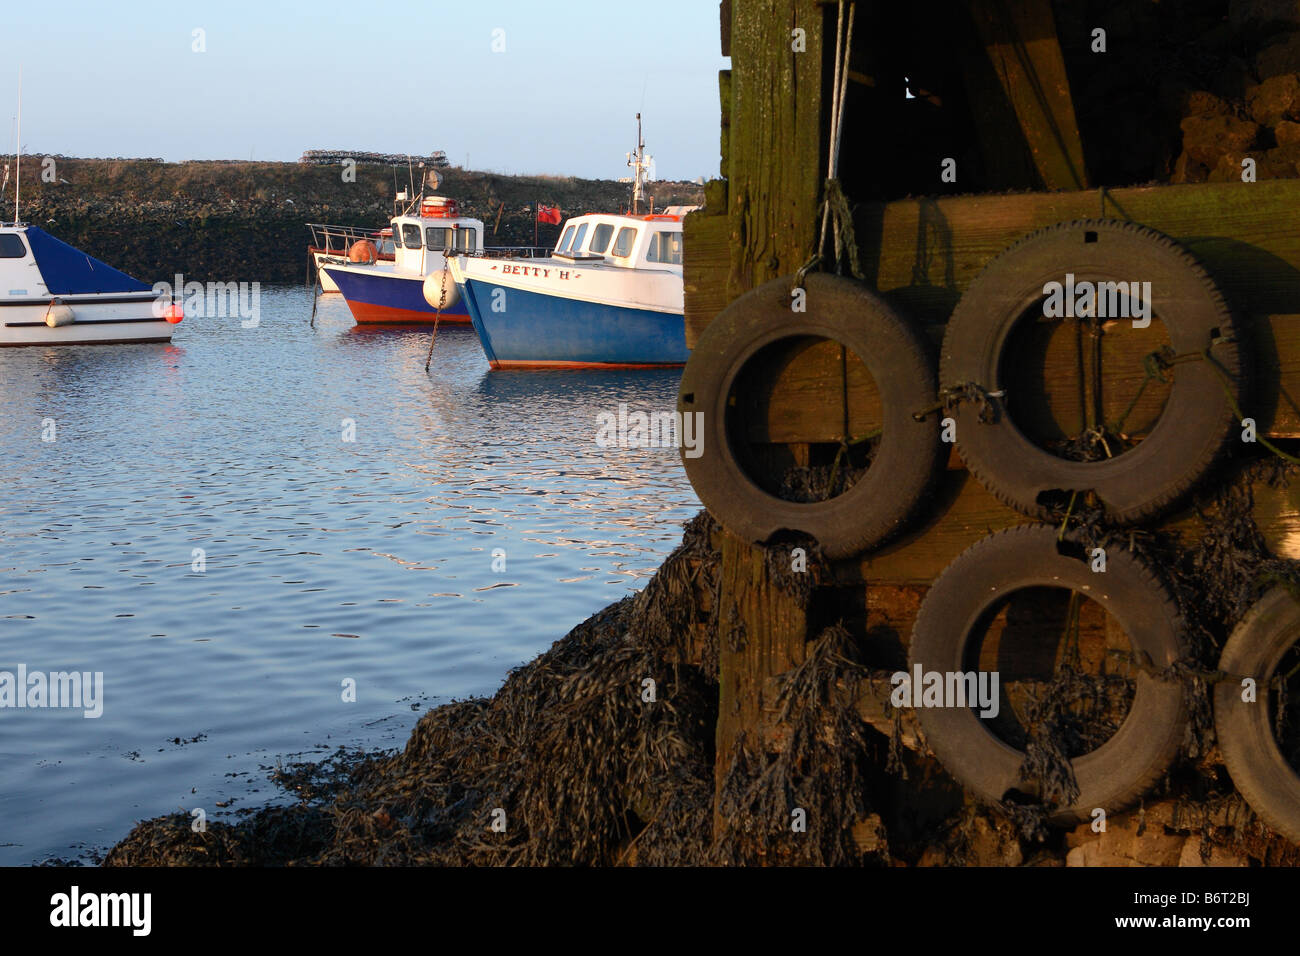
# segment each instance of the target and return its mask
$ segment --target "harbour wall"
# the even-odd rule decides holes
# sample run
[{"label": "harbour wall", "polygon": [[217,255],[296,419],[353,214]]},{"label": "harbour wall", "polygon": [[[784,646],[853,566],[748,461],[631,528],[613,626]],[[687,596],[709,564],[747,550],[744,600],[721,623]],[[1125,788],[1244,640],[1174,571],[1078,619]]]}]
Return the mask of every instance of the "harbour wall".
[{"label": "harbour wall", "polygon": [[[307,276],[308,222],[381,227],[392,214],[394,193],[411,188],[407,168],[359,164],[352,168],[269,162],[207,161],[165,163],[155,159],[89,159],[35,154],[23,156],[20,218],[149,283],[178,273],[199,281],[303,282]],[[519,176],[449,168],[439,193],[459,200],[462,213],[486,222],[486,245],[531,245],[534,240],[532,202],[559,207],[565,216],[622,210],[629,203],[629,183],[558,176]],[[659,182],[648,189],[657,206],[702,203],[703,188],[692,183]],[[555,243],[560,226],[538,222],[536,237],[541,246]],[[0,221],[13,219],[13,179],[0,200]],[[421,169],[412,171],[417,191]]]}]

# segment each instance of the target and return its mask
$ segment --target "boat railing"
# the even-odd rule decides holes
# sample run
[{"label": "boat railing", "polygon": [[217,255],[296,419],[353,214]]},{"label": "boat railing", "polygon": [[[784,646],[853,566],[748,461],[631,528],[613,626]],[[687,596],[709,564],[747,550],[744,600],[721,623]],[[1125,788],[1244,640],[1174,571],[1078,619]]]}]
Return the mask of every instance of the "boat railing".
[{"label": "boat railing", "polygon": [[471,251],[449,247],[438,251],[447,256],[465,255],[474,258],[545,258],[551,254],[551,248],[540,246],[489,246]]},{"label": "boat railing", "polygon": [[313,223],[307,223],[312,235],[311,248],[326,253],[336,253],[344,256],[355,241],[365,240],[378,243],[381,237],[377,228]]},{"label": "boat railing", "polygon": [[477,255],[487,258],[543,258],[549,256],[552,249],[548,246],[489,246],[482,249]]}]

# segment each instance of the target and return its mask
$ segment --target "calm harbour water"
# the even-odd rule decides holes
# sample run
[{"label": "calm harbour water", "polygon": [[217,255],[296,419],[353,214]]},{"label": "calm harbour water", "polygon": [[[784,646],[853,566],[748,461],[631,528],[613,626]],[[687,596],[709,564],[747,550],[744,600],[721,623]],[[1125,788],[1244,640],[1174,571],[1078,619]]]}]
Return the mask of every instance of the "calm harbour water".
[{"label": "calm harbour water", "polygon": [[[423,370],[429,330],[357,330],[339,296],[324,297],[313,331],[310,290],[262,289],[260,327],[244,330],[236,319],[187,317],[171,345],[0,349],[0,669],[103,671],[104,716],[86,720],[80,710],[0,708],[0,865],[24,864],[106,848],[141,818],[202,807],[211,819],[277,797],[264,768],[350,746],[399,747],[424,709],[455,697],[493,692],[509,669],[533,657],[594,611],[643,586],[699,505],[673,449],[610,449],[595,444],[597,415],[625,403],[644,410],[672,410],[680,371],[490,371],[472,329],[439,329],[431,374]],[[356,681],[357,702],[343,702],[342,681]],[[45,419],[56,422],[56,441],[41,440]],[[203,574],[191,568],[198,547],[207,554]],[[344,419],[355,422],[355,442],[343,441]],[[505,570],[493,570],[494,549],[504,550]]]}]

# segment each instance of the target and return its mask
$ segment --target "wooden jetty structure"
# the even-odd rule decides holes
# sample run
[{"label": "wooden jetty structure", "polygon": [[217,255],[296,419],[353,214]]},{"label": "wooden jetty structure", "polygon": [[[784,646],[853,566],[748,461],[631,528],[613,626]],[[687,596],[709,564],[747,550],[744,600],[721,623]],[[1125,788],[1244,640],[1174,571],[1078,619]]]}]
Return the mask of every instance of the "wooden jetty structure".
[{"label": "wooden jetty structure", "polygon": [[[706,455],[686,465],[703,499],[723,524],[720,601],[734,639],[721,639],[716,773],[720,791],[738,745],[773,754],[783,747],[782,678],[800,666],[821,629],[838,620],[871,649],[879,675],[859,688],[861,719],[888,734],[901,719],[904,743],[944,764],[969,790],[987,800],[960,750],[985,746],[946,718],[891,710],[889,674],[905,666],[914,631],[939,578],[974,573],[964,551],[1021,527],[1023,586],[1039,585],[1044,540],[1067,540],[1086,501],[1113,537],[1172,532],[1193,543],[1210,520],[1190,497],[1243,479],[1250,461],[1269,456],[1253,437],[1284,453],[1300,438],[1300,168],[1294,143],[1300,98],[1287,99],[1300,67],[1280,60],[1274,44],[1300,37],[1300,26],[1250,18],[1249,4],[1129,5],[1028,0],[919,0],[906,4],[804,0],[722,0],[721,51],[732,63],[718,78],[722,111],[720,177],[706,185],[706,208],[685,220],[685,319],[692,360],[684,376],[680,409],[706,416]],[[839,537],[811,594],[792,588],[773,564],[797,568],[795,550],[859,516],[813,496],[784,510],[791,473],[850,471],[853,446],[891,440],[891,398],[910,392],[881,380],[882,368],[916,351],[881,330],[896,320],[916,332],[930,363],[915,384],[933,400],[905,409],[924,431],[900,452],[925,458],[925,442],[939,443],[937,476],[928,485],[897,464],[897,488],[876,488],[876,499],[915,498],[888,532]],[[1017,487],[1017,461],[972,473],[967,462],[1001,454],[985,412],[1046,448],[1092,435],[1094,457],[1112,458],[1106,424],[1120,422],[1125,451],[1108,462],[1064,454],[1062,468],[1110,467],[1182,428],[1147,466],[1159,488],[1129,508],[1076,483],[1057,499]],[[1105,321],[1085,314],[1079,322],[1012,321],[1024,297],[1008,305],[1002,333],[988,327],[1001,290],[1036,279],[1042,263],[1102,280],[1152,280],[1157,322]],[[1132,780],[1087,783],[1086,757],[1073,760],[1082,794],[1053,801],[1052,825],[1088,829],[1090,794],[1103,793],[1110,814],[1138,802],[1172,758],[1178,690],[1162,704],[1138,675],[1149,737],[1169,733],[1140,767],[1111,766]],[[1264,53],[1241,68],[1237,89],[1201,89],[1190,75],[1152,89],[1133,64],[1166,62],[1183,29],[1252,37]],[[1135,617],[1116,594],[1147,571],[1119,567],[1117,546],[1105,575],[1070,557],[1099,583],[1091,596],[1110,611],[1075,624],[1096,659],[1164,624]],[[1254,752],[1226,760],[1237,787],[1277,833],[1300,842],[1299,807],[1278,809],[1300,786],[1294,771],[1242,766],[1278,757],[1261,742]],[[1300,487],[1261,480],[1251,483],[1251,516],[1273,556],[1300,560]],[[1231,719],[1236,683],[1213,688],[1221,736],[1234,720],[1267,735],[1267,702]],[[982,334],[997,339],[989,381],[960,375]],[[1247,622],[1260,633],[1295,617],[1276,598]],[[1200,393],[1200,412],[1180,413],[1179,382]],[[936,640],[968,623],[956,617],[935,623]],[[1190,329],[1179,313],[1225,315]],[[1141,493],[1132,472],[1114,500]],[[1145,94],[1153,115],[1124,113]],[[1002,555],[1008,582],[1015,584],[1016,558]],[[1171,628],[1198,611],[1165,612]],[[1003,615],[990,632],[1016,630]],[[764,499],[790,522],[764,514]]]}]

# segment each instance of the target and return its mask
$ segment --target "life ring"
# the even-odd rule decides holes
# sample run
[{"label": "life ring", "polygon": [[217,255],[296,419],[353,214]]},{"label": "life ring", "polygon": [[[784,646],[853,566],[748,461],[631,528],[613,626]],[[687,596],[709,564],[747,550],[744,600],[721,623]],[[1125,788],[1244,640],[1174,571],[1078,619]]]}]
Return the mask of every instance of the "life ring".
[{"label": "life ring", "polygon": [[[823,274],[811,274],[804,281],[805,313],[792,311],[792,281],[788,276],[768,282],[735,300],[708,325],[684,369],[677,407],[682,416],[700,415],[703,439],[698,454],[682,447],[685,470],[702,502],[729,531],[751,542],[765,543],[784,530],[813,535],[828,558],[843,558],[872,547],[899,531],[924,499],[944,464],[947,448],[939,439],[939,415],[913,416],[934,403],[936,376],[930,350],[918,329],[860,282]],[[863,362],[880,396],[884,419],[878,444],[864,474],[842,493],[822,501],[789,501],[758,485],[743,465],[731,400],[741,375],[760,352],[778,343],[792,344],[810,337],[836,341]]]},{"label": "life ring", "polygon": [[[1282,753],[1272,729],[1269,686],[1285,654],[1300,638],[1300,605],[1287,589],[1278,586],[1265,594],[1252,608],[1233,631],[1223,650],[1218,669],[1228,677],[1215,686],[1214,698],[1216,731],[1220,749],[1233,783],[1256,813],[1271,827],[1294,843],[1300,843],[1300,777]],[[1243,700],[1246,677],[1254,680],[1253,700]]]},{"label": "life ring", "polygon": [[1213,346],[1212,358],[1237,386],[1237,402],[1246,373],[1244,349],[1235,342],[1241,332],[1219,290],[1196,259],[1167,236],[1137,224],[1111,220],[1082,220],[1048,227],[1031,234],[992,260],[961,297],[946,329],[940,361],[940,382],[947,389],[973,382],[991,396],[983,417],[971,402],[957,405],[955,442],[967,467],[991,492],[1012,507],[1032,517],[1049,518],[1050,506],[1043,498],[1055,492],[1095,491],[1111,523],[1130,524],[1164,511],[1189,491],[1227,449],[1235,418],[1218,373],[1204,360],[1178,364],[1167,402],[1151,433],[1134,448],[1106,460],[1081,462],[1058,457],[1030,441],[1008,416],[1000,366],[1013,326],[1044,300],[1046,285],[1073,275],[1080,281],[1149,281],[1151,313],[1162,321],[1175,354],[1197,353]]},{"label": "life ring", "polygon": [[[1089,818],[1094,807],[1110,813],[1136,801],[1167,770],[1183,739],[1185,718],[1182,687],[1178,682],[1162,680],[1150,673],[1174,663],[1182,653],[1182,624],[1174,598],[1149,567],[1130,551],[1111,549],[1105,573],[1093,572],[1090,563],[1071,551],[1070,539],[1060,546],[1057,529],[1044,525],[1026,525],[995,533],[971,546],[940,574],[922,601],[914,626],[909,651],[909,675],[919,666],[923,672],[968,673],[974,662],[971,633],[1002,598],[1029,587],[1065,588],[1079,592],[1101,605],[1121,627],[1140,658],[1149,657],[1152,667],[1135,672],[1132,704],[1117,732],[1099,747],[1070,761],[1079,792],[1072,804],[1051,808],[1050,821],[1066,826]],[[1026,791],[1020,773],[1026,754],[995,735],[974,709],[956,706],[921,706],[915,710],[929,746],[952,776],[983,801],[996,804]]]}]

